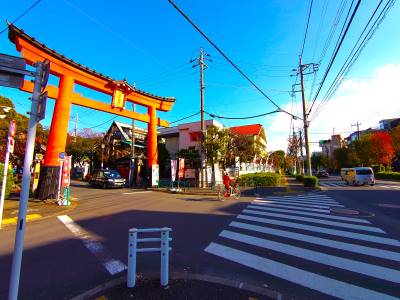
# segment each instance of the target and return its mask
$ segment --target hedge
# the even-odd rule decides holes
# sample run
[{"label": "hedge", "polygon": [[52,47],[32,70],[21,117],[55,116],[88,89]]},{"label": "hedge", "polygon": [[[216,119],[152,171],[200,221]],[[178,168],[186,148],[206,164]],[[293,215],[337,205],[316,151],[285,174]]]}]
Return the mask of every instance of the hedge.
[{"label": "hedge", "polygon": [[253,173],[240,175],[237,180],[237,183],[242,186],[279,186],[281,181],[281,175],[277,173],[265,172],[261,173]]},{"label": "hedge", "polygon": [[307,187],[317,187],[318,185],[318,178],[314,176],[304,176],[303,181],[304,186]]},{"label": "hedge", "polygon": [[379,172],[375,174],[375,177],[379,179],[389,179],[400,180],[400,172]]},{"label": "hedge", "polygon": [[[8,198],[10,194],[15,181],[15,178],[13,174],[12,170],[9,169],[7,173],[7,177],[5,193],[5,199],[7,199]],[[1,191],[3,176],[3,172],[4,164],[0,164],[0,193]]]},{"label": "hedge", "polygon": [[300,174],[299,174],[295,176],[296,181],[303,182],[304,176]]}]

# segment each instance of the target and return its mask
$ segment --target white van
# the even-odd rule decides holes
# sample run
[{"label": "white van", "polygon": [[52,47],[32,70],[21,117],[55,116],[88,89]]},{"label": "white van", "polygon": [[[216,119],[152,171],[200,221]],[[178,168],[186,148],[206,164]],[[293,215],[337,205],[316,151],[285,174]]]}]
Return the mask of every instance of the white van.
[{"label": "white van", "polygon": [[345,176],[345,180],[346,184],[361,185],[369,184],[371,186],[375,184],[374,172],[373,172],[372,168],[366,167],[356,167],[354,168],[350,168],[346,171],[347,175]]}]

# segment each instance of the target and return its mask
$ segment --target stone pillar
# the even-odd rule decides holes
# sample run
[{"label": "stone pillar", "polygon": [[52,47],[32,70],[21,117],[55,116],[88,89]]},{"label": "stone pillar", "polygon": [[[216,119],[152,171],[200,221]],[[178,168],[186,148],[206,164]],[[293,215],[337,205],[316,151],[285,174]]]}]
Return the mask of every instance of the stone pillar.
[{"label": "stone pillar", "polygon": [[64,152],[65,150],[71,106],[71,95],[74,89],[74,81],[73,77],[63,76],[60,79],[59,88],[59,92],[57,100],[55,104],[46,152],[43,165],[41,168],[37,198],[42,199],[55,198],[57,193],[59,172],[60,170],[59,153]]}]

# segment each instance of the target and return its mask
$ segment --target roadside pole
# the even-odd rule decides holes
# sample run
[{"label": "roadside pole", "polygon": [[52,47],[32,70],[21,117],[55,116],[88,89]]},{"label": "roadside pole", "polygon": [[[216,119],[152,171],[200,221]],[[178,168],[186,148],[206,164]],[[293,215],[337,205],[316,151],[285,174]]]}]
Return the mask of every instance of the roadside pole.
[{"label": "roadside pole", "polygon": [[27,136],[23,169],[22,183],[22,187],[20,195],[20,200],[18,218],[18,222],[16,228],[16,232],[14,249],[9,289],[8,300],[18,300],[18,295],[21,266],[22,259],[27,210],[29,195],[31,174],[30,169],[32,164],[34,151],[36,132],[37,124],[43,117],[44,113],[41,109],[46,106],[42,103],[46,101],[41,94],[43,88],[46,86],[49,72],[49,62],[37,62],[35,65],[36,69],[34,73],[34,86],[31,107],[30,116],[28,125]]},{"label": "roadside pole", "polygon": [[3,177],[1,194],[0,203],[0,230],[2,225],[2,220],[4,205],[5,195],[6,189],[6,185],[8,169],[10,152],[12,153],[13,152],[14,142],[13,138],[15,134],[16,128],[16,124],[15,120],[11,120],[13,121],[10,121],[9,130],[7,141],[5,160],[4,164],[3,173]]}]

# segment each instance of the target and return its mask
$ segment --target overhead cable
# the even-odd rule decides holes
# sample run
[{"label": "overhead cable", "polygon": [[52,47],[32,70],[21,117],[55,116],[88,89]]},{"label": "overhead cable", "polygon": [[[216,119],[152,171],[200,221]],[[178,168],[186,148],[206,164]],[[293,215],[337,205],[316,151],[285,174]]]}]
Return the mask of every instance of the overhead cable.
[{"label": "overhead cable", "polygon": [[305,44],[307,36],[309,24],[310,19],[312,10],[313,2],[313,0],[311,0],[310,3],[310,4],[307,20],[305,32],[303,41],[301,50],[300,54],[301,58],[303,55]]},{"label": "overhead cable", "polygon": [[[24,16],[40,2],[41,2],[41,0],[37,0],[36,2],[32,4],[32,5],[16,18],[10,23],[13,24],[14,24]],[[8,28],[8,26],[6,26],[0,33],[1,34],[5,32]]]},{"label": "overhead cable", "polygon": [[214,118],[223,119],[227,119],[236,120],[256,118],[269,115],[272,114],[281,112],[281,110],[277,109],[277,110],[261,114],[257,115],[250,116],[244,117],[229,117],[221,116],[207,112],[206,111],[204,112],[210,116],[210,117]]},{"label": "overhead cable", "polygon": [[298,117],[292,115],[288,112],[284,110],[281,109],[279,105],[275,102],[256,84],[230,59],[225,54],[200,28],[171,0],[168,0],[174,7],[192,26],[211,44],[229,63],[255,88],[266,98],[281,112],[283,112],[292,116],[298,118]]}]

